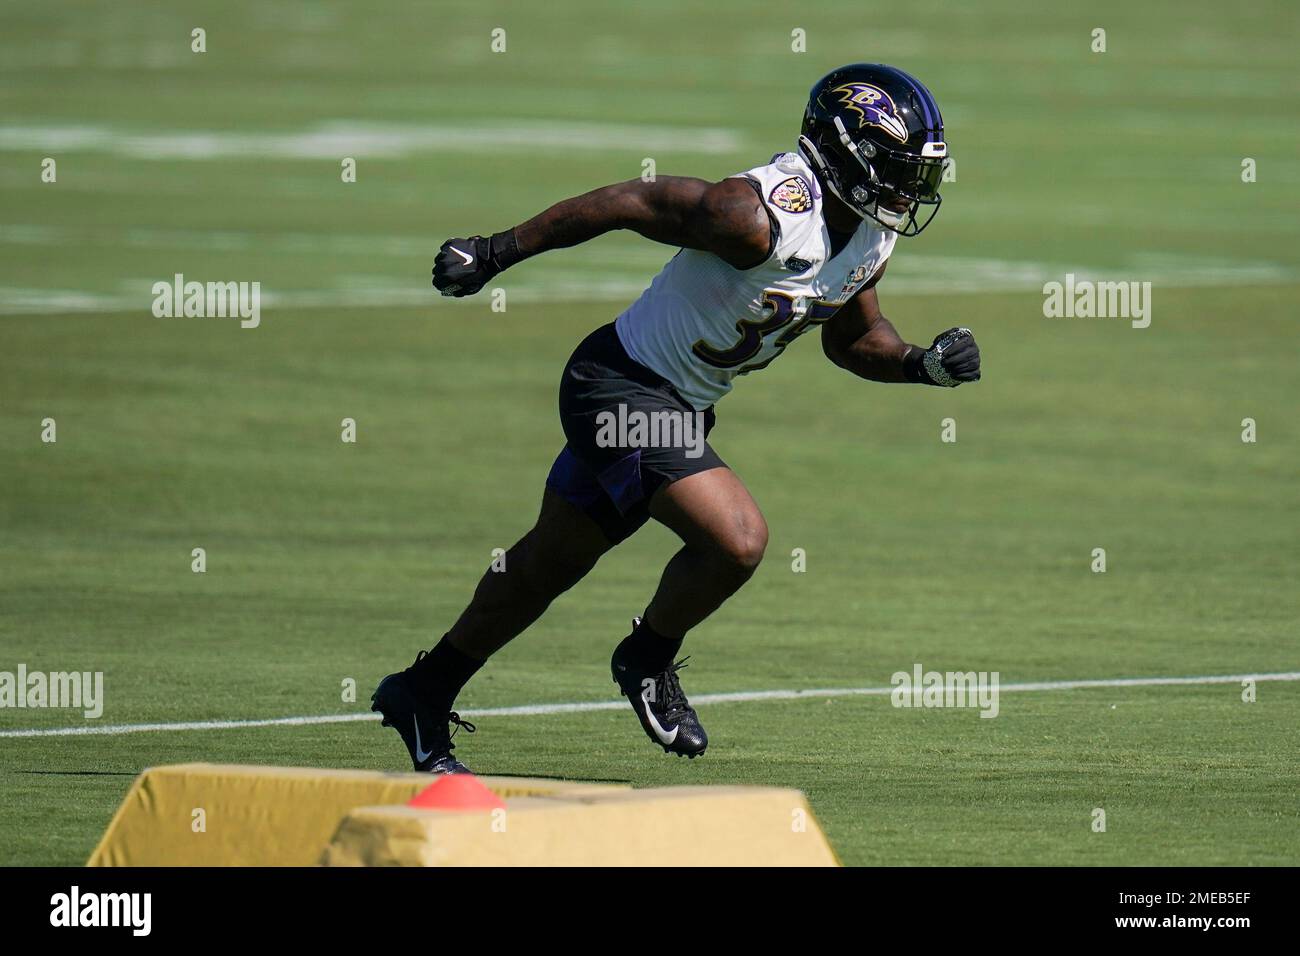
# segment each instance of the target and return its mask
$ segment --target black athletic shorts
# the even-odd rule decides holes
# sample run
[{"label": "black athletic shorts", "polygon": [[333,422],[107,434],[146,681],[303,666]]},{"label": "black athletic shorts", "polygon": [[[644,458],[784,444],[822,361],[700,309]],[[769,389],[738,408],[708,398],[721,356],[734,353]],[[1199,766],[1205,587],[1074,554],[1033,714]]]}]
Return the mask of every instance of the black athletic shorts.
[{"label": "black athletic shorts", "polygon": [[713,408],[697,413],[667,380],[629,358],[612,323],[593,331],[576,349],[564,370],[559,392],[560,417],[567,443],[552,466],[546,485],[595,520],[609,540],[617,544],[638,530],[649,518],[648,501],[661,486],[695,473],[726,466],[705,440],[716,419]]}]

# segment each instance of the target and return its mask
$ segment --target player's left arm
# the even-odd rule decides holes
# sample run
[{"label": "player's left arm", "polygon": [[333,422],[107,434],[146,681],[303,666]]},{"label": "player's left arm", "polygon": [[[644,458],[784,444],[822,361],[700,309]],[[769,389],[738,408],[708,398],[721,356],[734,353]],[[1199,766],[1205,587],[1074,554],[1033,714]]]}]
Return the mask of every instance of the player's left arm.
[{"label": "player's left arm", "polygon": [[929,348],[906,343],[881,311],[875,286],[885,270],[883,265],[869,282],[829,319],[822,325],[822,346],[827,357],[837,365],[865,379],[881,382],[907,382],[954,387],[964,382],[978,381],[980,377],[980,352],[974,338],[968,329],[954,328],[940,334]]}]

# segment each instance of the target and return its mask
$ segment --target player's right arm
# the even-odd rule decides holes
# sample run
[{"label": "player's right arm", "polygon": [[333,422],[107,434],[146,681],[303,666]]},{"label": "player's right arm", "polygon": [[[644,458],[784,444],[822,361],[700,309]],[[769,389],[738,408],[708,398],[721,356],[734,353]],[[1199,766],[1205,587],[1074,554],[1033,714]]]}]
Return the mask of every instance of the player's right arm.
[{"label": "player's right arm", "polygon": [[456,238],[443,243],[435,261],[432,284],[444,295],[459,296],[474,294],[502,270],[523,259],[553,249],[573,246],[614,230],[629,229],[660,243],[712,252],[737,269],[748,269],[760,264],[771,254],[774,232],[769,215],[754,187],[746,179],[732,178],[716,183],[685,177],[659,177],[650,183],[639,179],[607,186],[556,204],[513,229],[487,237]]}]

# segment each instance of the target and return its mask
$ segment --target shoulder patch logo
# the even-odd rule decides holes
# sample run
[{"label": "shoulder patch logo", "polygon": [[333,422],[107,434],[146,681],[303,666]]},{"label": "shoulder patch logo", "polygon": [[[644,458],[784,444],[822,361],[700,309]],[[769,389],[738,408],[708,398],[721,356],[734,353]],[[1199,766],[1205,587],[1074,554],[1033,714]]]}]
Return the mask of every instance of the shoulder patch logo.
[{"label": "shoulder patch logo", "polygon": [[769,202],[774,206],[785,211],[797,214],[807,212],[812,208],[812,192],[807,182],[800,176],[795,176],[784,180],[774,187],[769,196]]}]

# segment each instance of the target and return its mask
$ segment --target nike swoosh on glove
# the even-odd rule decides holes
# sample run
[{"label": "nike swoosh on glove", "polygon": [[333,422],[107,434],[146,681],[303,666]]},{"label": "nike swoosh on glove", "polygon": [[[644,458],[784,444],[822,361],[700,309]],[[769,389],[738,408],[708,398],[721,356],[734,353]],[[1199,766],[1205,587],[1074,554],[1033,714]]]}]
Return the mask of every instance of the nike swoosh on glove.
[{"label": "nike swoosh on glove", "polygon": [[476,293],[501,270],[494,260],[490,239],[479,235],[467,238],[452,238],[443,243],[435,259],[432,282],[434,287],[444,296],[462,297]]}]

